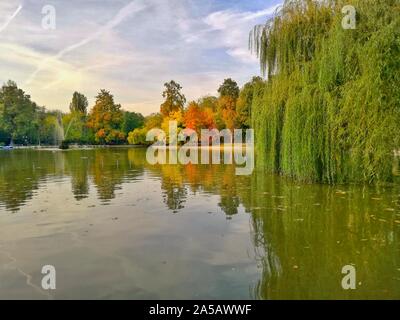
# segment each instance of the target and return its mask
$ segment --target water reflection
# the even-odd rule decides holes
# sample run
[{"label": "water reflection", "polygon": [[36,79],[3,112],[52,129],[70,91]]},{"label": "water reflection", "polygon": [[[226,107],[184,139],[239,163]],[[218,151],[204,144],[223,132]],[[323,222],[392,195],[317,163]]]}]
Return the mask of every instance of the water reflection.
[{"label": "water reflection", "polygon": [[[206,291],[212,283],[224,283],[216,288],[213,297],[207,290],[201,297],[236,298],[241,297],[267,299],[350,298],[400,298],[400,189],[398,185],[381,187],[304,185],[256,171],[250,176],[236,176],[234,165],[149,165],[145,158],[145,150],[132,148],[84,150],[50,151],[17,150],[0,153],[0,213],[18,213],[51,185],[68,185],[74,198],[64,205],[79,204],[93,197],[97,204],[114,205],[112,213],[128,203],[121,200],[127,192],[127,187],[137,183],[141,193],[130,206],[137,206],[142,197],[148,203],[141,207],[140,217],[130,214],[131,223],[126,222],[126,227],[149,221],[137,230],[137,238],[129,242],[112,234],[114,246],[110,246],[110,255],[114,255],[124,247],[136,245],[135,249],[128,247],[122,261],[124,265],[141,261],[148,263],[143,269],[151,267],[155,275],[163,266],[154,267],[150,256],[143,256],[145,251],[162,249],[169,255],[174,253],[164,248],[167,244],[181,248],[182,243],[191,247],[174,262],[191,261],[190,270],[194,273],[201,267],[208,276],[200,275]],[[342,267],[348,263],[357,267],[357,291],[344,291],[340,285]],[[183,217],[170,224],[160,219],[170,219],[145,215],[150,209],[177,214],[186,212],[187,208],[198,215],[196,223]],[[226,231],[227,222],[203,215],[217,213],[217,207],[229,219],[236,216],[242,217],[232,222],[236,229]],[[187,278],[175,273],[172,277],[177,288],[188,287]],[[160,297],[170,297],[170,287],[154,284]],[[229,236],[234,240],[220,241],[211,246],[208,238]],[[217,258],[210,258],[218,246],[224,246]],[[156,228],[158,223],[165,230],[152,233],[147,228]],[[102,233],[94,242],[109,241]],[[153,274],[143,277],[149,287]],[[242,270],[238,273],[227,273],[226,269]],[[236,253],[224,256],[224,250],[231,250]],[[81,209],[83,214],[91,209],[87,207]],[[121,286],[126,286],[125,279],[121,279]],[[169,232],[168,241],[162,239]],[[184,237],[184,241],[175,239],[179,236]],[[162,201],[163,210],[157,202]],[[108,232],[109,225],[103,227]],[[164,296],[159,292],[166,291]]]}]

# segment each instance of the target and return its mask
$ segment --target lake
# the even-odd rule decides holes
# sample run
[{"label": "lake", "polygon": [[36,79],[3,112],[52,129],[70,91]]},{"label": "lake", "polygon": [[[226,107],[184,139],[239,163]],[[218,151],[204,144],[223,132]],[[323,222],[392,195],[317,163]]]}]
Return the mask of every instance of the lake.
[{"label": "lake", "polygon": [[[235,176],[235,165],[151,165],[147,163],[144,148],[101,148],[84,150],[22,150],[0,151],[0,298],[45,299],[327,299],[400,299],[400,185],[374,186],[353,185],[333,186],[300,183],[255,170],[251,176]],[[45,292],[41,287],[43,265],[54,265],[57,273],[57,290]],[[356,268],[356,290],[342,289],[342,267],[351,264]]]}]

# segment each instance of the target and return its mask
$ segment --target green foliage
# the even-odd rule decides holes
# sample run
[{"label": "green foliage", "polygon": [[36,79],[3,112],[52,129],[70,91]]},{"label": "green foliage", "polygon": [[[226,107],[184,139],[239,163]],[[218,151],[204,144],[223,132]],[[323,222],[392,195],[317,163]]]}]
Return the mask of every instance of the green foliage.
[{"label": "green foliage", "polygon": [[56,142],[55,132],[58,119],[57,120],[57,115],[54,114],[49,112],[47,114],[44,110],[39,113],[40,123],[39,129],[40,143],[41,144],[55,145],[57,141]]},{"label": "green foliage", "polygon": [[237,122],[240,127],[244,129],[250,128],[251,124],[251,105],[252,107],[254,89],[255,85],[263,82],[263,79],[260,77],[254,77],[250,82],[246,83],[240,91],[236,106],[237,118]]},{"label": "green foliage", "polygon": [[239,96],[239,92],[240,90],[236,82],[230,78],[224,80],[223,84],[219,87],[218,92],[220,95],[220,97],[230,97],[234,99],[235,101]]},{"label": "green foliage", "polygon": [[127,139],[129,144],[134,145],[147,145],[148,143],[146,140],[146,135],[148,131],[146,128],[137,128],[129,133]]},{"label": "green foliage", "polygon": [[218,98],[213,96],[204,96],[198,100],[198,103],[201,109],[209,109],[216,113],[217,110],[217,106]]},{"label": "green foliage", "polygon": [[163,98],[165,98],[165,100],[160,109],[162,115],[165,116],[169,116],[170,113],[178,111],[183,109],[186,102],[186,98],[185,97],[181,92],[182,87],[177,83],[173,80],[172,80],[168,83],[164,83],[165,89],[163,93]]},{"label": "green foliage", "polygon": [[87,98],[82,94],[78,92],[74,92],[73,96],[72,101],[70,104],[70,109],[71,113],[74,112],[79,112],[85,115],[87,114],[88,102]]},{"label": "green foliage", "polygon": [[145,128],[149,129],[149,130],[153,128],[161,128],[162,122],[163,122],[163,118],[162,114],[158,113],[157,113],[149,115],[145,119]]},{"label": "green foliage", "polygon": [[137,128],[132,131],[128,133],[127,139],[128,143],[134,145],[148,145],[152,143],[150,141],[150,143],[146,141],[146,135],[148,131],[154,128],[162,128],[162,126],[164,118],[162,114],[160,113],[156,113],[150,115],[145,118],[144,119],[144,126],[140,128]]},{"label": "green foliage", "polygon": [[15,82],[9,81],[3,85],[0,91],[1,119],[1,127],[5,138],[9,137],[12,142],[28,144],[26,143],[34,143],[37,141],[38,137],[36,133],[39,124],[36,116],[36,112],[38,108],[30,99],[30,95],[26,95],[24,91],[18,88]]},{"label": "green foliage", "polygon": [[130,132],[137,128],[143,127],[144,123],[144,118],[142,114],[138,113],[125,111],[123,116],[122,129],[123,132],[126,136]]},{"label": "green foliage", "polygon": [[64,131],[64,139],[71,143],[85,144],[93,142],[89,136],[89,129],[86,124],[87,122],[87,116],[83,113],[79,111],[72,111],[69,113],[64,115],[62,119]]},{"label": "green foliage", "polygon": [[[390,181],[392,177],[393,151],[399,147],[400,98],[400,3],[394,0],[378,1],[372,0],[330,1],[293,0],[286,2],[278,13],[264,26],[255,28],[250,37],[252,49],[257,52],[263,72],[268,75],[268,83],[255,87],[251,113],[257,141],[258,162],[269,170],[302,180],[335,183],[354,181]],[[347,4],[355,5],[357,13],[357,25],[355,30],[344,30],[341,25],[343,15],[340,10]]]}]

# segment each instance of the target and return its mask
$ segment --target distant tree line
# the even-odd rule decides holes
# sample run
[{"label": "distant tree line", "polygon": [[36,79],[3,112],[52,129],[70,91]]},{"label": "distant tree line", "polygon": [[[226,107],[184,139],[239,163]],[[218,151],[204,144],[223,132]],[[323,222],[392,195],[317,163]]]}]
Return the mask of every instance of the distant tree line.
[{"label": "distant tree line", "polygon": [[254,77],[251,81],[246,83],[241,90],[237,83],[233,80],[229,78],[224,80],[218,90],[219,96],[204,96],[195,101],[191,101],[187,102],[181,86],[173,80],[164,84],[165,89],[163,95],[165,101],[161,104],[159,113],[152,114],[145,119],[143,127],[136,129],[129,133],[127,141],[131,144],[146,144],[146,133],[153,128],[160,128],[168,132],[169,121],[176,121],[178,125],[178,131],[187,128],[194,130],[200,135],[200,129],[231,129],[240,128],[245,129],[250,127],[251,109],[254,87],[259,83],[263,83],[262,77]]},{"label": "distant tree line", "polygon": [[33,102],[29,96],[12,81],[8,81],[0,90],[0,144],[49,145],[56,145],[60,139],[70,143],[87,144],[118,144],[125,143],[129,132],[144,124],[144,116],[138,113],[122,110],[120,105],[115,104],[113,97],[108,91],[103,90],[97,95],[95,105],[88,113],[88,99],[78,91],[73,94],[68,113],[47,110]]},{"label": "distant tree line", "polygon": [[56,145],[63,141],[68,143],[87,144],[146,144],[146,133],[151,129],[156,127],[168,130],[168,124],[170,120],[177,120],[179,129],[188,128],[193,129],[199,133],[201,129],[250,128],[250,111],[254,86],[264,80],[259,77],[255,77],[240,90],[236,82],[231,79],[226,79],[218,90],[219,96],[205,96],[195,101],[187,102],[181,86],[176,82],[172,80],[164,85],[165,89],[162,95],[164,100],[160,107],[160,112],[146,117],[139,113],[123,110],[120,104],[115,103],[113,95],[107,90],[101,90],[96,97],[95,103],[90,110],[87,97],[79,92],[74,92],[69,107],[69,113],[55,110],[48,110],[32,101],[30,96],[17,86],[15,82],[9,81],[0,88],[0,144],[5,145],[11,144],[34,145]]}]

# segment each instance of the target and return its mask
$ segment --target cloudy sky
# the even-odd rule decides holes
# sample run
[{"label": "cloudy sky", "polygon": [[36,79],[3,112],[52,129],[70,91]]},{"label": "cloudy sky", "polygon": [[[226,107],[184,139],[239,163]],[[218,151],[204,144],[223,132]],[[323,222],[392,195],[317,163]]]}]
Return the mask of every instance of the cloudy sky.
[{"label": "cloudy sky", "polygon": [[[102,88],[110,90],[114,95],[117,103],[121,103],[124,109],[141,112],[146,115],[159,110],[162,97],[163,83],[172,79],[180,83],[188,100],[208,94],[216,94],[216,90],[225,78],[231,77],[241,85],[256,75],[260,74],[257,59],[248,52],[248,34],[253,25],[263,23],[275,10],[280,0],[94,0],[0,0],[0,83],[12,79],[31,96],[34,101],[50,109],[67,110],[73,91],[80,91],[88,97],[91,105],[97,92]],[[45,16],[42,12],[45,5],[52,5],[56,11],[56,29],[44,29],[41,22]]]}]

